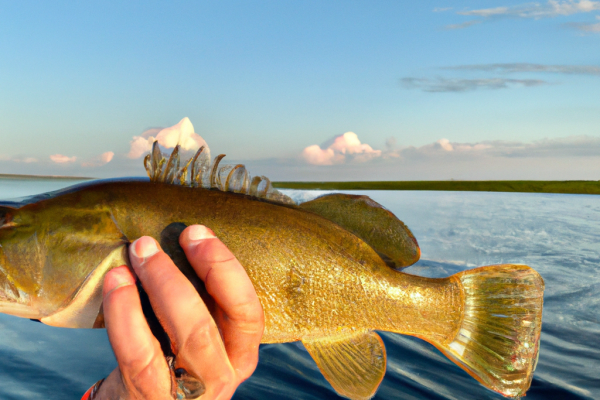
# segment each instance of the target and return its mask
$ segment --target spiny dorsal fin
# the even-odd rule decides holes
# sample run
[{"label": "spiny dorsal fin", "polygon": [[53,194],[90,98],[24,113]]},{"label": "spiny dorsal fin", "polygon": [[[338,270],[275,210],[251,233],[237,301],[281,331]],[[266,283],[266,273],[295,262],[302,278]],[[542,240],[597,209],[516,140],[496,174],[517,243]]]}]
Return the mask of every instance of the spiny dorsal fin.
[{"label": "spiny dorsal fin", "polygon": [[302,342],[316,363],[322,373],[338,394],[354,400],[365,400],[373,397],[385,374],[386,368],[386,352],[383,342],[377,333],[368,330],[335,336],[315,339],[303,339]]},{"label": "spiny dorsal fin", "polygon": [[313,212],[334,222],[363,240],[376,251],[387,264],[394,268],[399,269],[412,265],[420,259],[420,250],[416,239],[407,226],[388,210],[367,196],[334,193],[322,196],[310,201],[300,204],[300,207]]},{"label": "spiny dorsal fin", "polygon": [[269,179],[263,176],[251,177],[244,165],[240,164],[234,165],[219,165],[225,154],[218,155],[211,164],[210,157],[210,152],[207,146],[202,146],[193,157],[182,163],[180,161],[180,146],[177,145],[167,159],[162,153],[156,140],[150,153],[144,159],[144,166],[151,181],[193,187],[197,187],[227,191],[244,194],[273,201],[284,204],[295,204],[292,199],[273,188]]}]

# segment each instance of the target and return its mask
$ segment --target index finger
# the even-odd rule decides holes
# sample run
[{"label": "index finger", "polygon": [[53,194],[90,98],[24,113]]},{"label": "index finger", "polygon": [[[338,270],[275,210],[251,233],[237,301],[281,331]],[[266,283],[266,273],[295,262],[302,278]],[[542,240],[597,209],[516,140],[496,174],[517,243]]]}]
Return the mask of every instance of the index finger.
[{"label": "index finger", "polygon": [[180,243],[190,263],[200,278],[204,281],[207,291],[214,299],[218,306],[218,310],[215,318],[221,330],[225,347],[231,363],[241,380],[248,378],[256,367],[258,360],[258,349],[264,329],[264,314],[259,300],[253,285],[244,268],[230,251],[214,234],[210,229],[200,225],[192,225],[185,229],[180,236]]}]

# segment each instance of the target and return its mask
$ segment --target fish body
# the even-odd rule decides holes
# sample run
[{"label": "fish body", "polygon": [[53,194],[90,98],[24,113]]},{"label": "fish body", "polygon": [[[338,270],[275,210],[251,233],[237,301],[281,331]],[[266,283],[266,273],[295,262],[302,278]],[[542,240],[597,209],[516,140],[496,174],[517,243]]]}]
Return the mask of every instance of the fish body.
[{"label": "fish body", "polygon": [[[542,305],[543,281],[537,273],[526,266],[508,265],[485,267],[440,279],[425,278],[402,273],[388,265],[402,266],[402,256],[409,265],[419,253],[416,241],[408,229],[392,214],[368,198],[344,195],[306,203],[301,206],[277,203],[238,193],[134,180],[101,182],[85,185],[29,203],[0,208],[0,312],[36,319],[51,325],[88,328],[102,326],[101,295],[102,277],[110,269],[128,262],[126,248],[130,242],[144,235],[152,236],[168,249],[177,239],[177,227],[200,223],[210,227],[240,261],[254,285],[265,314],[264,343],[302,341],[327,379],[341,395],[354,399],[366,399],[374,394],[385,373],[385,347],[374,329],[416,336],[430,342],[484,385],[508,396],[523,395],[530,384],[538,353]],[[382,235],[394,236],[404,229],[406,233],[394,242],[410,247],[407,256],[393,254],[382,242]],[[353,221],[342,220],[338,214],[364,216],[368,211],[376,214],[363,230]],[[184,260],[176,264],[192,279]],[[387,227],[378,234],[373,234],[381,224]],[[376,218],[390,222],[388,226]]]}]

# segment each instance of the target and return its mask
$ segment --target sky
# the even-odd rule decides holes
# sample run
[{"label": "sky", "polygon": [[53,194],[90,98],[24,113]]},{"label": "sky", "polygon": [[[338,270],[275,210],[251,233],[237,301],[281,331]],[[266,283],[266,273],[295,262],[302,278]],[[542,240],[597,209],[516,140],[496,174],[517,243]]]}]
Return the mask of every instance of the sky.
[{"label": "sky", "polygon": [[561,0],[530,2],[500,0],[399,2],[394,1],[127,1],[48,2],[0,0],[0,173],[85,176],[102,178],[145,175],[142,160],[152,141],[158,138],[166,153],[180,140],[188,152],[207,142],[212,155],[227,154],[223,162],[246,163],[251,174],[289,181],[358,180],[538,179],[600,179],[600,0]]}]

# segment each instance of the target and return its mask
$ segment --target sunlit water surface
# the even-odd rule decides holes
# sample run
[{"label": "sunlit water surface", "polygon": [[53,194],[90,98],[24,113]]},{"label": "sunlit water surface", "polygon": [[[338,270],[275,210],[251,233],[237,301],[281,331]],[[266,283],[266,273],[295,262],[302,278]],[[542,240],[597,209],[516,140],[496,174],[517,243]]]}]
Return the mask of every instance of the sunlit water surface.
[{"label": "sunlit water surface", "polygon": [[[546,285],[541,349],[538,366],[527,399],[599,399],[600,392],[600,197],[583,195],[453,192],[361,191],[388,208],[407,224],[418,239],[422,252],[421,260],[405,272],[432,277],[443,277],[473,267],[502,263],[524,263],[536,269],[543,277]],[[75,330],[55,328],[7,315],[0,315],[0,399],[78,399],[89,386],[109,373],[116,364],[104,330]],[[430,345],[418,339],[382,332],[388,355],[387,373],[375,399],[498,399],[504,398],[484,388]],[[300,343],[262,345],[259,365],[254,375],[238,389],[234,399],[310,399],[338,398]],[[62,181],[10,181],[0,178],[0,199],[13,198],[55,189],[74,183]],[[284,191],[296,199],[309,200],[326,191]]]}]

